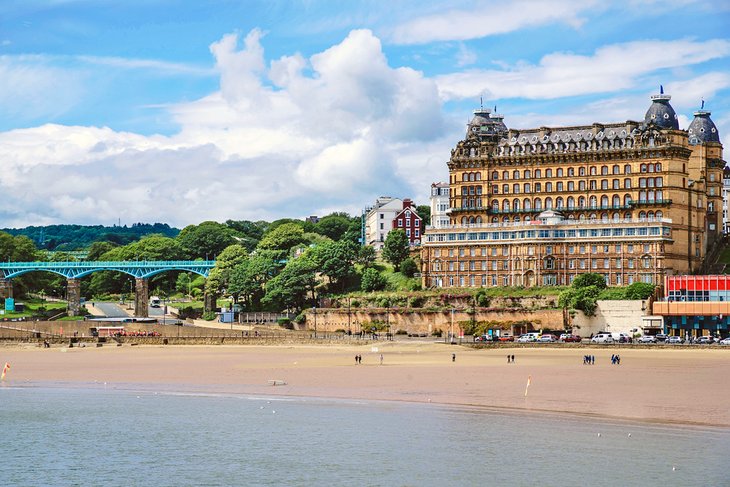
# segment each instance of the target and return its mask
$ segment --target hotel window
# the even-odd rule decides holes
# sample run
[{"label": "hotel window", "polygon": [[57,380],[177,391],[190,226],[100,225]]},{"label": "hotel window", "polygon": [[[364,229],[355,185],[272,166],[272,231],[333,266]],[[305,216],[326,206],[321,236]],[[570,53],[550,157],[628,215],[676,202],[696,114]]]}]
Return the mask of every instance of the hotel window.
[{"label": "hotel window", "polygon": [[469,264],[469,270],[472,271],[476,270],[476,262],[474,261],[470,261]]},{"label": "hotel window", "polygon": [[524,176],[523,174],[524,179],[529,179],[531,176],[530,170],[524,170]]},{"label": "hotel window", "polygon": [[622,266],[622,262],[620,258],[617,258],[615,261],[615,265],[617,269],[620,269]]},{"label": "hotel window", "polygon": [[586,250],[586,246],[582,245],[579,248],[580,255],[581,254],[585,254]]},{"label": "hotel window", "polygon": [[597,175],[597,170],[595,166],[591,166],[590,169],[590,175]]},{"label": "hotel window", "polygon": [[515,194],[519,194],[520,192],[520,185],[516,183],[513,186],[513,193]]},{"label": "hotel window", "polygon": [[450,276],[449,279],[449,286],[452,287],[454,286],[454,280],[453,276]]},{"label": "hotel window", "polygon": [[509,178],[509,173],[507,171],[503,171],[502,174],[502,179],[504,180],[508,180]]},{"label": "hotel window", "polygon": [[586,259],[580,259],[580,267],[581,269],[585,269],[586,267]]},{"label": "hotel window", "polygon": [[505,184],[502,186],[502,190],[503,194],[508,194],[509,192],[509,185]]},{"label": "hotel window", "polygon": [[570,269],[574,269],[575,267],[575,261],[574,259],[570,259],[568,263],[569,270]]},{"label": "hotel window", "polygon": [[608,167],[606,166],[602,166],[601,169],[601,175],[608,175]]},{"label": "hotel window", "polygon": [[[604,245],[603,247],[603,251],[604,253],[608,253],[609,251],[609,247],[608,245]],[[605,228],[604,231],[606,230]]]},{"label": "hotel window", "polygon": [[591,259],[591,265],[592,269],[597,269],[598,267],[597,259]]},{"label": "hotel window", "polygon": [[563,170],[562,168],[558,168],[556,171],[556,177],[563,177]]},{"label": "hotel window", "polygon": [[537,178],[541,178],[541,171],[540,169],[536,169],[534,172],[534,177]]},{"label": "hotel window", "polygon": [[[492,249],[491,255],[493,256],[497,256],[497,249],[496,247],[492,247],[491,251]],[[498,235],[497,233],[496,235]]]},{"label": "hotel window", "polygon": [[571,246],[568,247],[568,253],[570,254],[574,254],[575,248],[575,247],[571,245]]},{"label": "hotel window", "polygon": [[525,183],[524,186],[524,193],[529,193],[531,192],[531,188],[530,183]]},{"label": "hotel window", "polygon": [[629,269],[633,269],[634,267],[634,260],[633,258],[629,258],[628,261],[628,267]]},{"label": "hotel window", "polygon": [[550,182],[546,182],[545,185],[545,191],[547,192],[551,192],[552,190],[552,183]]},{"label": "hotel window", "polygon": [[509,262],[510,261],[507,260],[503,261],[503,268],[504,270],[508,270],[509,268]]},{"label": "hotel window", "polygon": [[643,262],[643,267],[646,269],[650,268],[651,264],[651,259],[648,257],[644,257]]},{"label": "hotel window", "polygon": [[644,253],[649,253],[650,251],[650,246],[649,244],[645,244],[644,247]]},{"label": "hotel window", "polygon": [[574,168],[570,167],[567,171],[567,175],[570,177],[573,177],[575,175]]},{"label": "hotel window", "polygon": [[631,179],[626,178],[625,180],[624,178],[624,188],[626,189],[630,189],[631,187]]},{"label": "hotel window", "polygon": [[384,228],[384,223],[380,223],[380,229],[383,230]]},{"label": "hotel window", "polygon": [[591,248],[591,253],[593,254],[597,253],[597,247],[596,245],[592,245]]},{"label": "hotel window", "polygon": [[585,176],[585,167],[580,167],[579,170],[579,176]]},{"label": "hotel window", "polygon": [[604,259],[603,262],[603,267],[604,269],[608,269],[610,266],[609,259]]},{"label": "hotel window", "polygon": [[624,174],[631,174],[631,166],[627,164],[627,165],[624,166]]},{"label": "hotel window", "polygon": [[580,191],[584,191],[586,189],[586,185],[585,181],[581,180],[580,182],[579,180],[579,189]]},{"label": "hotel window", "polygon": [[619,253],[620,251],[621,253],[622,246],[621,244],[617,244],[616,246],[615,244],[615,252]]},{"label": "hotel window", "polygon": [[620,181],[618,179],[614,179],[612,183],[613,187],[613,189],[620,189]]},{"label": "hotel window", "polygon": [[574,183],[573,181],[569,181],[567,185],[567,187],[568,191],[574,191]]},{"label": "hotel window", "polygon": [[545,252],[548,256],[549,255],[553,253],[553,247],[551,246],[546,246],[545,248]]},{"label": "hotel window", "polygon": [[482,271],[486,271],[487,269],[487,263],[486,261],[482,261],[481,264],[481,269]]},{"label": "hotel window", "polygon": [[589,186],[591,190],[596,190],[597,185],[595,180],[591,180],[589,183]]},{"label": "hotel window", "polygon": [[492,270],[496,271],[498,267],[498,265],[497,261],[492,261]]},{"label": "hotel window", "polygon": [[464,248],[459,248],[459,257],[464,257],[465,253],[464,252]]},{"label": "hotel window", "polygon": [[455,262],[451,261],[449,263],[449,271],[454,271],[454,263]]},{"label": "hotel window", "polygon": [[545,173],[545,177],[547,178],[551,178],[552,176],[552,170],[550,169],[546,169]]},{"label": "hotel window", "polygon": [[618,165],[614,165],[612,168],[612,173],[615,175],[620,173],[620,169]]},{"label": "hotel window", "polygon": [[537,182],[539,183],[535,183],[535,192],[537,193],[541,192],[541,183]]},{"label": "hotel window", "polygon": [[601,189],[603,190],[607,190],[608,188],[608,180],[604,179],[605,180],[601,180]]}]

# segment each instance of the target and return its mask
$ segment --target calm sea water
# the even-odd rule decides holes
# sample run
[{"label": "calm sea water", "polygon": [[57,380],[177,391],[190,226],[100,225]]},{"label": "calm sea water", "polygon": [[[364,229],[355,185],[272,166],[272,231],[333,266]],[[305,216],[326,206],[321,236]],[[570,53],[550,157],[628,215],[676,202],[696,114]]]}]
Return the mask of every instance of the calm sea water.
[{"label": "calm sea water", "polygon": [[730,445],[730,429],[690,428],[545,414],[531,415],[413,404],[249,397],[230,395],[180,394],[94,389],[0,387],[0,416],[2,447],[0,478],[1,486],[74,485],[163,486],[265,485],[392,486],[462,486],[481,485],[508,486],[730,486],[730,469],[726,466]]}]

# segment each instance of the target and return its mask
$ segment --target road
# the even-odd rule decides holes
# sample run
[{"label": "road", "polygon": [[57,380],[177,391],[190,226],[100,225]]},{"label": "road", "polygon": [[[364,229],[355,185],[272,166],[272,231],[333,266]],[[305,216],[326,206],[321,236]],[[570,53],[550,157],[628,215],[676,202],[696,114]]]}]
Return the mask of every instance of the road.
[{"label": "road", "polygon": [[101,311],[106,317],[113,318],[120,318],[129,316],[118,304],[109,302],[95,302],[94,307]]}]

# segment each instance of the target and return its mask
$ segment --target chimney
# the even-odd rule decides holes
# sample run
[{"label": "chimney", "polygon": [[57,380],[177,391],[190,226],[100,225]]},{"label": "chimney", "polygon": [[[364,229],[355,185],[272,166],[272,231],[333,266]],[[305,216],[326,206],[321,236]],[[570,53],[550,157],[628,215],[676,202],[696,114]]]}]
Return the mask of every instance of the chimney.
[{"label": "chimney", "polygon": [[406,209],[414,205],[411,199],[406,198],[406,199],[403,200],[403,209]]}]

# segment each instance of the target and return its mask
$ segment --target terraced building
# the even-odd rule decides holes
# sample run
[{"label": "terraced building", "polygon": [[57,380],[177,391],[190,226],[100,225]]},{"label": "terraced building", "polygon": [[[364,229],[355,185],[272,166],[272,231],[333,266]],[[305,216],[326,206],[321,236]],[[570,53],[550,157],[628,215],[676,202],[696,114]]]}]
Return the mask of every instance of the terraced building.
[{"label": "terraced building", "polygon": [[503,116],[482,108],[475,111],[464,139],[457,143],[449,159],[450,226],[427,229],[422,242],[422,277],[424,287],[452,287],[568,285],[576,275],[587,272],[603,273],[609,285],[623,285],[639,281],[661,284],[663,276],[697,271],[711,247],[722,237],[722,196],[723,172],[722,145],[709,111],[699,110],[687,130],[680,129],[677,115],[663,92],[651,97],[651,104],[642,122],[596,123],[586,126],[550,127],[523,130],[506,127]]}]

